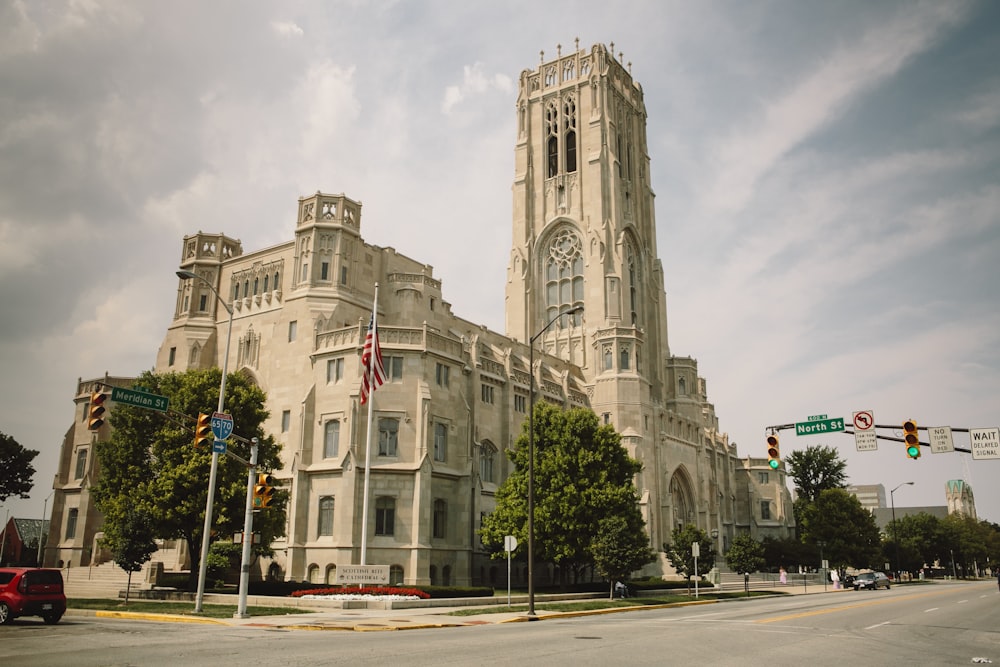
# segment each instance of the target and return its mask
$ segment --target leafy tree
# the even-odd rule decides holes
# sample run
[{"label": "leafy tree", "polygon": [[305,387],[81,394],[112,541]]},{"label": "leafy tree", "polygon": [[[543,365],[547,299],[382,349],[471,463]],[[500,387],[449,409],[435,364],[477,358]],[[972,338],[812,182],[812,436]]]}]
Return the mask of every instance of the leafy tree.
[{"label": "leafy tree", "polygon": [[685,577],[690,591],[691,578],[695,572],[695,559],[692,553],[692,544],[696,542],[700,545],[699,549],[700,555],[697,562],[699,577],[714,567],[717,554],[714,545],[707,532],[698,528],[693,524],[688,524],[681,527],[675,528],[671,534],[671,542],[663,543],[663,551],[677,573]]},{"label": "leafy tree", "polygon": [[28,498],[33,485],[32,478],[35,472],[31,462],[39,453],[38,451],[26,449],[16,441],[13,437],[0,432],[0,502],[6,501],[9,497],[16,496],[23,498]]},{"label": "leafy tree", "polygon": [[764,537],[762,543],[766,564],[772,568],[810,563],[816,560],[815,555],[817,551],[815,546],[804,544],[799,540],[794,538],[777,539],[770,537]]},{"label": "leafy tree", "polygon": [[825,446],[811,446],[803,450],[794,451],[785,458],[786,467],[795,484],[796,500],[793,505],[793,514],[796,521],[797,532],[800,537],[804,510],[815,501],[823,490],[846,487],[846,462],[840,458],[836,449]]},{"label": "leafy tree", "polygon": [[[196,581],[200,565],[200,551],[212,454],[208,449],[194,449],[192,427],[198,413],[212,411],[217,404],[221,372],[217,367],[169,374],[144,373],[136,383],[149,391],[168,397],[172,409],[170,415],[127,405],[118,405],[110,414],[109,422],[113,428],[110,440],[96,444],[102,475],[92,490],[97,506],[107,521],[121,521],[127,508],[131,506],[146,512],[154,521],[157,537],[165,539],[185,539],[192,557],[191,584]],[[251,379],[240,373],[228,374],[225,408],[234,417],[235,433],[247,439],[258,437],[258,470],[280,470],[280,445],[262,431],[261,425],[268,415],[265,409],[265,395]],[[247,468],[228,456],[219,456],[212,525],[216,534],[229,535],[243,527],[247,489]],[[254,514],[255,531],[262,534],[261,544],[254,547],[257,553],[269,554],[272,539],[284,535],[286,493],[279,492],[270,508]],[[249,460],[249,445],[235,442],[229,449]]]},{"label": "leafy tree", "polygon": [[943,541],[947,545],[948,553],[939,559],[943,562],[954,562],[959,575],[964,578],[973,575],[976,563],[985,564],[992,530],[988,522],[981,522],[971,517],[960,514],[951,514],[941,520]]},{"label": "leafy tree", "polygon": [[794,451],[784,459],[789,473],[794,481],[797,497],[811,502],[816,500],[822,491],[846,487],[846,462],[840,458],[836,449],[824,446],[811,446],[803,450]]},{"label": "leafy tree", "polygon": [[125,605],[128,604],[132,574],[140,570],[158,548],[155,542],[155,530],[152,517],[146,512],[131,505],[119,512],[114,513],[111,521],[105,520],[102,530],[104,534],[100,544],[110,550],[115,563],[129,574],[126,590]]},{"label": "leafy tree", "polygon": [[630,573],[655,560],[655,553],[649,548],[648,539],[638,511],[629,517],[617,515],[606,517],[600,521],[597,535],[589,547],[597,571],[609,580],[610,598],[614,598],[614,583],[619,580],[624,582]]},{"label": "leafy tree", "polygon": [[[601,425],[596,414],[590,410],[578,408],[564,411],[546,402],[534,405],[534,510],[535,558],[559,565],[564,584],[571,573],[576,580],[584,569],[595,564],[592,546],[595,536],[601,535],[601,520],[616,516],[623,517],[629,529],[641,532],[642,540],[646,540],[633,478],[642,467],[622,448],[620,435],[609,425]],[[485,546],[496,559],[506,555],[500,548],[505,535],[515,535],[520,545],[527,545],[527,507],[529,424],[526,419],[516,447],[508,453],[516,468],[496,492],[496,510],[484,519],[480,534]],[[637,535],[626,541],[641,541]]]},{"label": "leafy tree", "polygon": [[821,491],[816,500],[804,508],[801,525],[803,542],[822,548],[823,557],[829,560],[833,567],[839,569],[845,566],[864,567],[879,566],[883,562],[879,529],[871,512],[863,507],[856,497],[843,489],[834,488]]},{"label": "leafy tree", "polygon": [[752,537],[749,533],[742,533],[736,536],[725,556],[727,565],[731,570],[744,575],[745,590],[749,596],[748,575],[761,569],[765,564],[763,545]]},{"label": "leafy tree", "polygon": [[937,516],[922,512],[917,514],[904,516],[890,522],[886,528],[886,538],[883,551],[895,559],[898,546],[899,562],[895,565],[899,570],[912,573],[936,561],[944,554],[948,553],[941,521]]}]

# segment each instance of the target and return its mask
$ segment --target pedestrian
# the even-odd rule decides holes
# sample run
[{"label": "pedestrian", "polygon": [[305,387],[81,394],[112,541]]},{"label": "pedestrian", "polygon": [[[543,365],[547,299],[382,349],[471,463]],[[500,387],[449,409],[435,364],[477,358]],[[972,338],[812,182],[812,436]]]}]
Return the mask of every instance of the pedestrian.
[{"label": "pedestrian", "polygon": [[781,585],[787,584],[787,573],[784,567],[782,565],[779,570],[779,577]]}]

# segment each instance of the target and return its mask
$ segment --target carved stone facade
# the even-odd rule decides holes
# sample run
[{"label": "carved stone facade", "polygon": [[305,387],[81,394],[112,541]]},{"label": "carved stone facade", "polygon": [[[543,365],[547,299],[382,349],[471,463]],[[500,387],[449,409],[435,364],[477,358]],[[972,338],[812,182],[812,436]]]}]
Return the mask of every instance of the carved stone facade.
[{"label": "carved stone facade", "polygon": [[[293,240],[245,255],[239,241],[219,233],[184,237],[180,268],[204,277],[234,309],[229,371],[246,373],[267,393],[270,417],[264,427],[283,444],[284,469],[275,473],[291,491],[286,538],[258,574],[319,582],[333,581],[337,566],[359,562],[367,416],[359,401],[362,348],[377,282],[379,332],[388,379],[373,395],[374,415],[366,562],[390,565],[393,580],[413,584],[502,584],[507,569],[485,553],[476,533],[511,465],[506,455],[527,416],[531,382],[538,400],[590,408],[622,434],[624,447],[644,465],[636,480],[652,548],[658,551],[674,527],[693,522],[714,536],[721,553],[739,531],[781,537],[791,534],[791,502],[782,469],[762,478],[767,461],[740,457],[720,425],[694,358],[672,356],[668,346],[664,273],[657,252],[642,89],[608,49],[600,45],[545,62],[521,75],[517,104],[512,245],[506,292],[506,333],[493,332],[454,314],[431,267],[361,237],[361,203],[341,194],[318,193],[300,198]],[[222,366],[229,314],[201,281],[180,279],[172,320],[157,356],[155,371]],[[535,342],[535,367],[529,368],[529,341],[561,312],[578,305],[584,310],[554,323]],[[541,563],[535,570],[539,585],[557,576]],[[647,573],[672,573],[661,558]],[[513,583],[525,583],[524,566],[514,569]]]}]

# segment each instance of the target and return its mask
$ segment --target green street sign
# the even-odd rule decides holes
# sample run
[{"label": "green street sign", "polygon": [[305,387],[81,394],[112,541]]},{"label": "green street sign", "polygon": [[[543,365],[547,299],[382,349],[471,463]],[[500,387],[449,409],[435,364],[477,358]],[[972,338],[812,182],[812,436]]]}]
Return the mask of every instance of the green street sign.
[{"label": "green street sign", "polygon": [[841,432],[845,430],[844,420],[841,418],[835,418],[831,419],[826,419],[795,423],[796,432],[796,436],[821,434],[835,432]]},{"label": "green street sign", "polygon": [[169,399],[166,397],[145,392],[117,387],[112,388],[111,400],[115,402],[122,403],[142,408],[155,410],[163,412],[167,411]]}]

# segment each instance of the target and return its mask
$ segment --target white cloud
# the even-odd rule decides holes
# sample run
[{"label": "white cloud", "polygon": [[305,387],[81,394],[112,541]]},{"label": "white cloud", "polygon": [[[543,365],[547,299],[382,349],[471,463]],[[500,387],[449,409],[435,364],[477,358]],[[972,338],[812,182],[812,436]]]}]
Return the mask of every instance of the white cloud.
[{"label": "white cloud", "polygon": [[304,30],[294,22],[290,21],[273,21],[271,24],[272,29],[281,36],[286,37],[300,37],[304,35]]},{"label": "white cloud", "polygon": [[513,92],[513,79],[507,75],[501,74],[487,75],[484,71],[483,63],[477,62],[470,66],[463,66],[463,79],[460,84],[446,86],[443,100],[440,108],[444,114],[449,115],[461,104],[471,97],[492,91],[507,93]]}]

